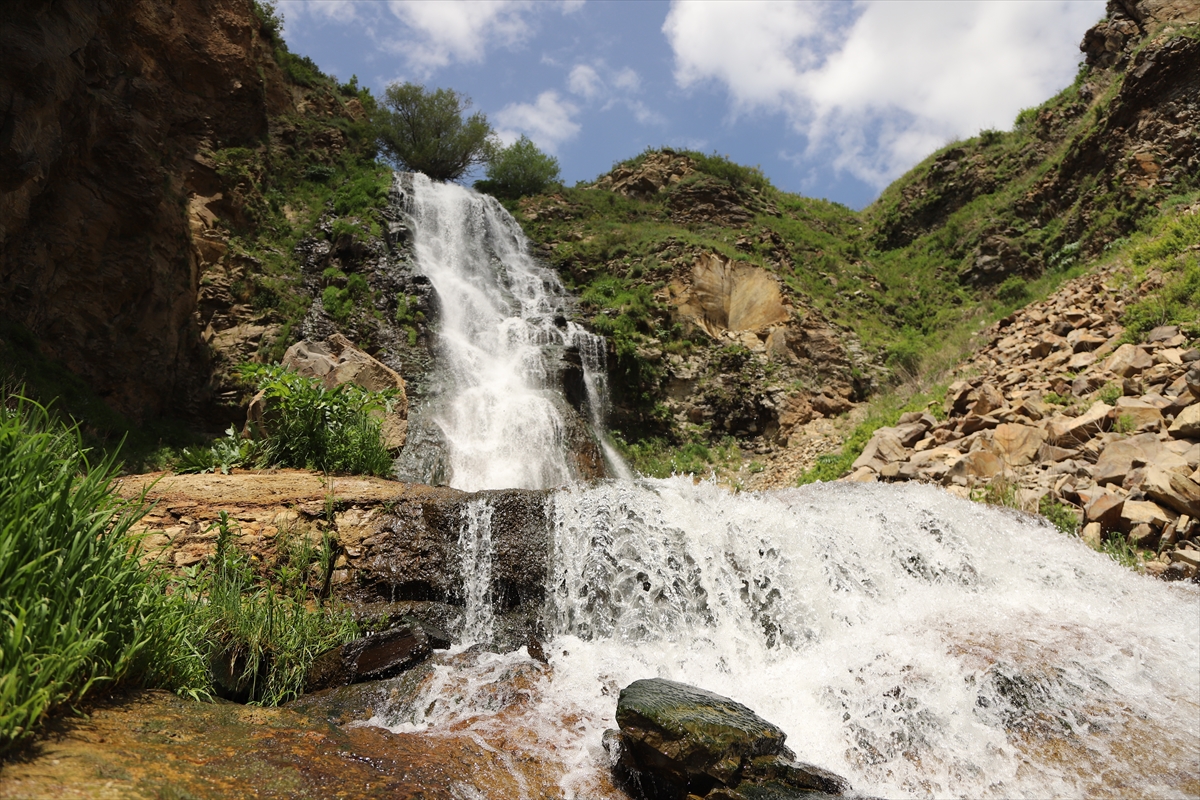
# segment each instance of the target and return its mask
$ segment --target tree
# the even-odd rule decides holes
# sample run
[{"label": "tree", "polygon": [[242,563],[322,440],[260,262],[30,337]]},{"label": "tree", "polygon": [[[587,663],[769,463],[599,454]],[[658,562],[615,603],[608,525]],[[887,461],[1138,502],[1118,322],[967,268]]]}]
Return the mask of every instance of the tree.
[{"label": "tree", "polygon": [[407,170],[421,172],[434,180],[447,181],[458,179],[473,167],[487,163],[494,154],[496,147],[492,129],[483,113],[477,112],[463,119],[471,104],[470,98],[450,89],[438,89],[430,92],[417,83],[390,84],[375,115],[380,146],[385,155]]},{"label": "tree", "polygon": [[475,188],[502,198],[516,199],[523,196],[540,193],[559,181],[559,164],[556,158],[544,153],[525,135],[511,145],[499,150],[487,165],[486,180],[476,182]]}]

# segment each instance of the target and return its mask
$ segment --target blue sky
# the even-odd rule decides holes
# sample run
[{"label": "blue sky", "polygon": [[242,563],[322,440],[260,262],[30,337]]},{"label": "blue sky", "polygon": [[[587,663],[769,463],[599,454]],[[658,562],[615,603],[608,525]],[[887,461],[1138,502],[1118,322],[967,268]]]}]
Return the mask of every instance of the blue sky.
[{"label": "blue sky", "polygon": [[465,92],[507,141],[524,133],[559,159],[565,183],[590,180],[648,147],[667,145],[723,154],[740,163],[760,166],[776,187],[861,208],[895,177],[947,142],[990,128],[1009,129],[1019,109],[1040,103],[1072,81],[1081,58],[1077,47],[1085,30],[1104,15],[1104,0],[907,0],[816,2],[692,0],[494,0],[445,2],[438,0],[279,0],[288,46],[344,81],[354,74],[378,95],[392,81],[411,81]]}]

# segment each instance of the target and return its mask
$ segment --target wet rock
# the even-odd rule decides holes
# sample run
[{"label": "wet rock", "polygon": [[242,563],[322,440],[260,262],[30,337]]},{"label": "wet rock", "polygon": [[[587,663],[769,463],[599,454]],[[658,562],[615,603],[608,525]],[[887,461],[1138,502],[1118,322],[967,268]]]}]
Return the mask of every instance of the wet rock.
[{"label": "wet rock", "polygon": [[366,681],[393,677],[419,663],[429,655],[431,647],[424,631],[419,625],[412,624],[366,636],[324,652],[315,659],[306,677],[305,691],[309,692]]},{"label": "wet rock", "polygon": [[653,800],[681,800],[685,797],[726,798],[809,798],[814,791],[836,796],[850,790],[846,780],[824,769],[794,761],[794,755],[784,744],[786,734],[745,706],[722,696],[689,685],[661,679],[636,680],[620,692],[616,716],[620,731],[606,731],[604,745],[614,759],[615,769],[634,795]]}]

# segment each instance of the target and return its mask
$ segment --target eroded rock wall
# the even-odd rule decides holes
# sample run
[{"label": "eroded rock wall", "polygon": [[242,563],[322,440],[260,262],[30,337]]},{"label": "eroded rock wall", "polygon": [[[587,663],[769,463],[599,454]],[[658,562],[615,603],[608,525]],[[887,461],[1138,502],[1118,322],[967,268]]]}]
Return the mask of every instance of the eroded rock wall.
[{"label": "eroded rock wall", "polygon": [[189,197],[219,194],[215,173],[192,159],[201,147],[256,147],[266,135],[270,116],[288,110],[292,101],[247,0],[135,0],[108,3],[101,0],[32,0],[6,5],[0,37],[0,316],[34,334],[44,355],[58,360],[83,378],[115,408],[137,416],[158,414],[183,402],[199,407],[208,375],[207,355],[196,318],[197,254],[188,220]]}]

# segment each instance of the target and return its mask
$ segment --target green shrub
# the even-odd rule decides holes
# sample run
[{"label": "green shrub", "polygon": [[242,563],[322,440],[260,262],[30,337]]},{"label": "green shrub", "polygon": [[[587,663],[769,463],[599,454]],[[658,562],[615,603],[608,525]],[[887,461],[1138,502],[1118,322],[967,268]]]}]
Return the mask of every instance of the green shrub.
[{"label": "green shrub", "polygon": [[[293,537],[285,529],[279,536],[279,554],[273,568],[259,575],[247,554],[234,545],[240,532],[224,511],[220,513],[215,555],[203,569],[186,572],[172,584],[172,595],[181,606],[191,606],[190,625],[199,642],[202,659],[216,676],[214,690],[231,699],[265,705],[277,705],[300,695],[310,665],[318,653],[357,637],[358,629],[348,612],[322,607],[309,610],[308,604],[319,597],[323,577],[332,566],[333,551],[327,535],[319,552],[303,536]],[[314,577],[313,566],[320,568]]]},{"label": "green shrub", "polygon": [[1096,396],[1099,401],[1109,405],[1113,405],[1117,399],[1123,396],[1123,387],[1120,383],[1114,382],[1109,382],[1098,391]]},{"label": "green shrub", "polygon": [[1024,279],[1018,276],[1010,276],[997,287],[996,298],[1007,305],[1018,305],[1027,301],[1030,296],[1028,284]]},{"label": "green shrub", "polygon": [[1039,513],[1063,533],[1069,535],[1077,535],[1079,531],[1080,521],[1078,513],[1074,508],[1055,499],[1049,495],[1044,495],[1039,502]]},{"label": "green shrub", "polygon": [[486,179],[475,183],[475,188],[500,198],[513,199],[543,192],[560,181],[560,169],[557,159],[544,153],[525,135],[511,145],[500,149],[488,164],[486,170]]},{"label": "green shrub", "polygon": [[392,460],[380,438],[381,423],[372,413],[383,411],[391,400],[392,394],[371,392],[349,383],[328,390],[319,379],[305,377],[285,367],[250,364],[240,368],[241,377],[255,383],[259,391],[264,393],[267,412],[266,424],[268,435],[258,446],[257,459],[265,465],[313,469],[335,473],[390,475]]},{"label": "green shrub", "polygon": [[34,733],[49,711],[78,702],[99,685],[134,678],[144,671],[154,623],[163,606],[157,586],[139,562],[137,546],[127,537],[131,526],[145,513],[142,503],[127,503],[112,491],[116,465],[113,455],[90,464],[77,430],[58,427],[43,407],[19,397],[0,407],[0,627],[0,753]]}]

